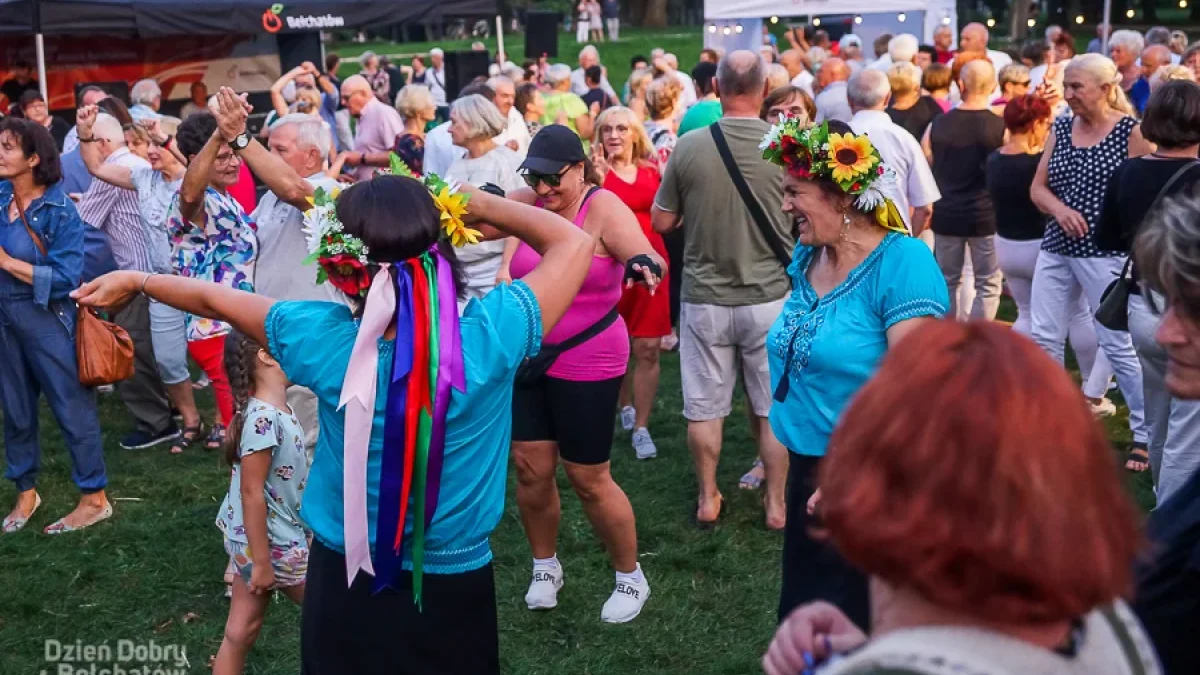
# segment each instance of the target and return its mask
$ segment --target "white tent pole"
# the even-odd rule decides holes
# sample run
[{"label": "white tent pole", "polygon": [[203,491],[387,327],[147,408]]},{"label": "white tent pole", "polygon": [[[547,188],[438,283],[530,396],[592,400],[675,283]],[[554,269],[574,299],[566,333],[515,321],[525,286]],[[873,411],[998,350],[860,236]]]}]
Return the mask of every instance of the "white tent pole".
[{"label": "white tent pole", "polygon": [[1108,55],[1108,48],[1109,36],[1111,33],[1111,0],[1105,0],[1103,7],[1103,23],[1105,29],[1101,38],[1101,51],[1103,55]]},{"label": "white tent pole", "polygon": [[35,36],[35,44],[38,80],[40,92],[44,100],[49,104],[46,76],[46,65],[43,34],[37,33]]},{"label": "white tent pole", "polygon": [[[504,48],[503,23],[502,17],[499,13],[496,17],[496,25],[498,45],[498,52],[504,55],[505,61],[510,60]],[[498,64],[503,67],[505,63],[502,62]]]}]

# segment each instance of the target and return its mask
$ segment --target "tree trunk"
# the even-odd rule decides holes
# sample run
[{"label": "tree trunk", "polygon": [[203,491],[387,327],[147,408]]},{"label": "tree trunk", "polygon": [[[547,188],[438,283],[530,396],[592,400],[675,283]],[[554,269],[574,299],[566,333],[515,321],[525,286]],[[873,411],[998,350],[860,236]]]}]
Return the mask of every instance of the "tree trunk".
[{"label": "tree trunk", "polygon": [[667,26],[667,18],[668,0],[647,0],[646,4],[645,13],[641,25],[646,27],[659,28],[663,28]]},{"label": "tree trunk", "polygon": [[1027,21],[1029,17],[1029,3],[1025,0],[1017,0],[1011,4],[1011,21],[1010,34],[1015,42],[1024,39],[1028,31]]}]

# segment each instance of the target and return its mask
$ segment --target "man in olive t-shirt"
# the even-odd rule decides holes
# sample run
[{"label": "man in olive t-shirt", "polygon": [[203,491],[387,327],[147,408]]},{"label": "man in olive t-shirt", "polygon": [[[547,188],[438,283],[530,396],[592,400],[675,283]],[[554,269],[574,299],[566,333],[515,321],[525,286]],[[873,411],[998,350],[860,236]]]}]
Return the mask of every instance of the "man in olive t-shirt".
[{"label": "man in olive t-shirt", "polygon": [[[730,413],[737,366],[741,362],[746,391],[759,425],[760,454],[766,469],[766,517],[768,528],[782,528],[785,522],[784,497],[788,459],[766,421],[772,401],[765,344],[767,332],[778,316],[790,288],[789,276],[755,223],[721,159],[710,131],[698,130],[680,138],[666,168],[652,213],[654,230],[665,234],[682,225],[685,234],[680,327],[680,352],[685,416],[689,422],[688,441],[695,461],[700,491],[697,521],[712,522],[719,516],[722,504],[715,477],[722,441],[723,419]],[[762,158],[759,144],[770,127],[757,116],[766,92],[766,67],[760,55],[747,51],[735,51],[721,61],[717,74],[717,91],[724,115],[719,122],[737,165],[771,223],[773,234],[788,252],[796,246],[788,217],[781,211],[783,171]]]}]

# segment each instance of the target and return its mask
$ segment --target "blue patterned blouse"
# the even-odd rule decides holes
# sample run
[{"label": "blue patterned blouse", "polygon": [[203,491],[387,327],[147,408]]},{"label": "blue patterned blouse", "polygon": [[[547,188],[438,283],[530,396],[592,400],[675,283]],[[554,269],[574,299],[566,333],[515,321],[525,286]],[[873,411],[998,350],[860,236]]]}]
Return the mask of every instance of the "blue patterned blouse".
[{"label": "blue patterned blouse", "polygon": [[890,232],[867,258],[854,269],[842,283],[819,299],[806,276],[815,248],[798,245],[788,271],[794,290],[768,334],[767,345],[770,373],[776,396],[769,418],[774,434],[791,452],[809,456],[824,456],[830,435],[844,407],[874,372],[888,347],[886,331],[898,322],[917,317],[939,317],[948,311],[949,301],[946,283],[928,247],[920,240]]}]

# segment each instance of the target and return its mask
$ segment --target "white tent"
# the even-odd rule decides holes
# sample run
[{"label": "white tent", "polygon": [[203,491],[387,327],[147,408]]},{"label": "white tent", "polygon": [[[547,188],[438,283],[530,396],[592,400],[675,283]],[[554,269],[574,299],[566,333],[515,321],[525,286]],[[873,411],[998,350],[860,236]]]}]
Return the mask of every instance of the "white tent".
[{"label": "white tent", "polygon": [[[916,34],[924,44],[932,44],[933,31],[940,25],[948,25],[957,36],[957,19],[955,0],[790,0],[705,0],[706,42],[712,41],[723,42],[747,40],[761,33],[761,20],[773,17],[819,17],[829,15],[854,15],[862,18],[861,22],[856,23],[854,32],[867,40],[871,38],[868,32],[908,32]],[[729,35],[724,32],[726,26],[731,28]],[[747,21],[757,20],[752,27]],[[737,25],[742,25],[742,31],[737,30]],[[742,48],[750,45],[735,45]]]}]

